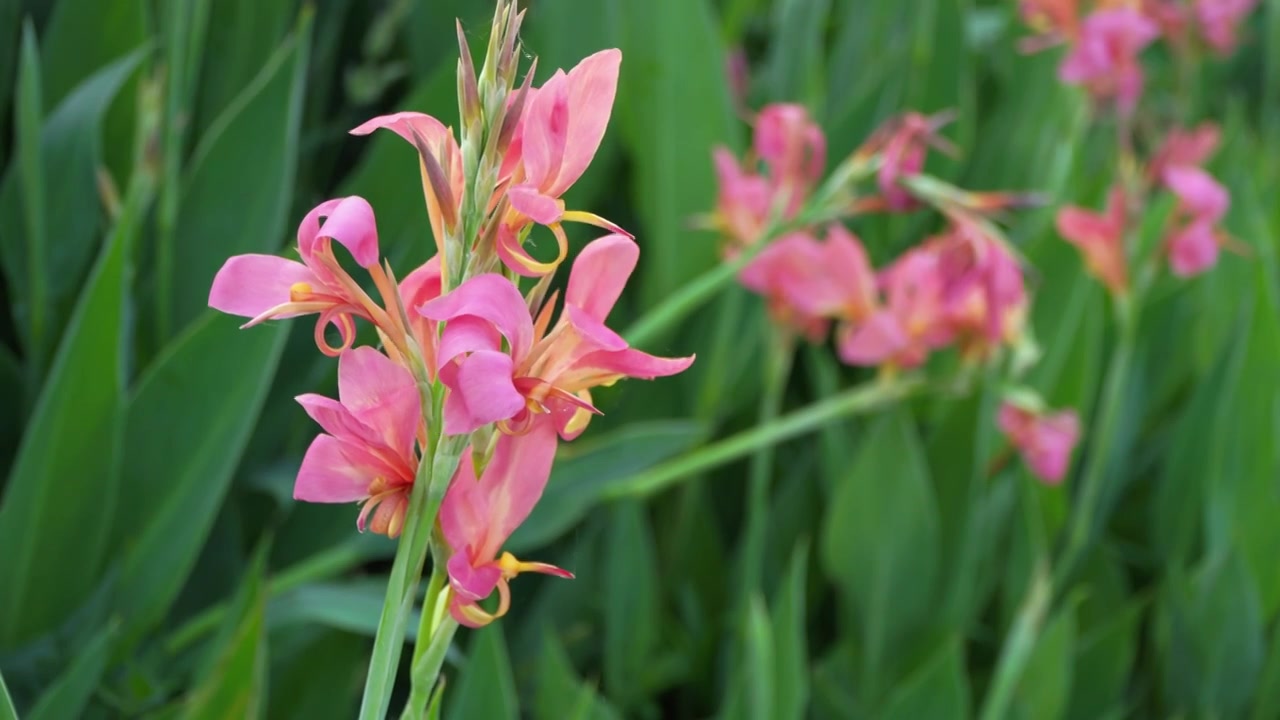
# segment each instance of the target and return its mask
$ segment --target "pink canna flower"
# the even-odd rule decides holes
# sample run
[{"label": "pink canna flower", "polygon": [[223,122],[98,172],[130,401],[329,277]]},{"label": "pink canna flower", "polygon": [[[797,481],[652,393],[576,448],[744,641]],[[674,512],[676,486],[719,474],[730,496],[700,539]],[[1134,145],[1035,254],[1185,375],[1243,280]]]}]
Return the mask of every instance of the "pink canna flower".
[{"label": "pink canna flower", "polygon": [[834,224],[828,228],[825,242],[821,242],[806,233],[795,233],[775,240],[741,272],[740,279],[744,286],[764,296],[776,321],[785,327],[791,327],[815,343],[825,335],[830,319],[838,319],[850,323],[859,323],[873,311],[877,303],[875,278],[864,248],[855,236],[842,225]]},{"label": "pink canna flower", "polygon": [[1163,175],[1164,183],[1178,200],[1174,213],[1173,229],[1165,240],[1171,269],[1179,277],[1190,277],[1210,269],[1216,264],[1223,236],[1216,230],[1216,225],[1225,216],[1231,200],[1228,191],[1210,175],[1199,167],[1187,165],[1174,165],[1165,169]]},{"label": "pink canna flower", "polygon": [[[271,319],[280,319],[315,313],[319,315],[315,331],[316,346],[327,355],[336,356],[351,346],[355,339],[354,318],[358,317],[375,322],[383,331],[394,332],[395,322],[360,287],[341,266],[333,253],[331,241],[336,240],[346,248],[358,264],[373,274],[376,282],[386,283],[385,276],[379,264],[378,241],[373,210],[367,201],[357,195],[324,202],[308,213],[299,226],[297,238],[302,263],[271,255],[249,254],[230,257],[214,277],[208,305],[223,312],[250,318],[243,328]],[[332,323],[340,333],[341,344],[335,348],[325,340],[325,330]]]},{"label": "pink canna flower", "polygon": [[[559,69],[540,89],[532,90],[504,165],[513,165],[506,197],[511,207],[498,231],[497,250],[499,256],[512,271],[525,276],[542,276],[554,270],[567,254],[567,240],[559,224],[566,220],[588,223],[618,233],[626,232],[601,217],[580,211],[566,212],[561,196],[581,177],[598,151],[611,115],[622,56],[618,49],[607,49],[589,56],[567,73]],[[522,235],[530,221],[549,227],[557,239],[559,254],[555,261],[547,263],[537,261],[522,248]]]},{"label": "pink canna flower", "polygon": [[784,217],[793,217],[823,175],[826,157],[826,138],[820,127],[812,121],[806,108],[802,105],[778,103],[769,105],[762,109],[756,119],[754,139],[754,150],[768,167],[773,186],[773,202],[781,206]]},{"label": "pink canna flower", "polygon": [[1196,219],[1215,223],[1224,216],[1230,204],[1229,192],[1210,175],[1200,168],[1189,166],[1174,166],[1165,170],[1164,175],[1165,183],[1178,200],[1179,211]]},{"label": "pink canna flower", "polygon": [[[508,582],[521,572],[538,572],[573,579],[573,574],[552,565],[519,561],[510,552],[500,552],[504,543],[529,514],[543,493],[552,467],[557,441],[554,426],[544,418],[533,422],[524,435],[499,435],[492,457],[478,476],[471,447],[464,452],[457,473],[450,484],[440,508],[439,520],[442,535],[453,552],[446,566],[452,593],[449,609],[454,618],[467,627],[480,627],[506,614],[510,603]],[[499,606],[492,615],[478,605],[496,589],[500,594]]]},{"label": "pink canna flower", "polygon": [[1194,12],[1198,27],[1205,40],[1215,51],[1224,56],[1229,55],[1236,49],[1238,28],[1242,22],[1253,10],[1259,0],[1195,0]]},{"label": "pink canna flower", "polygon": [[920,203],[898,182],[901,178],[916,175],[923,171],[928,149],[933,148],[948,153],[954,152],[953,146],[938,135],[938,131],[952,120],[951,113],[940,113],[930,116],[912,112],[888,121],[871,136],[860,150],[859,154],[878,152],[882,155],[881,164],[877,174],[877,182],[881,195],[879,202],[882,207],[871,207],[867,209],[882,209],[894,212],[903,212],[915,209]]},{"label": "pink canna flower", "polygon": [[979,225],[961,222],[948,232],[930,241],[929,246],[938,254],[941,274],[945,287],[944,294],[949,321],[960,340],[964,353],[970,358],[982,358],[1001,345],[1014,342],[1021,333],[1028,304],[1021,266],[1004,242],[983,232]]},{"label": "pink canna flower", "polygon": [[423,188],[433,235],[441,248],[446,233],[452,231],[457,224],[465,187],[461,152],[451,130],[434,117],[419,112],[399,112],[373,118],[350,131],[354,135],[367,135],[378,129],[391,130],[414,146],[419,151]]},{"label": "pink canna flower", "polygon": [[1007,401],[1000,406],[997,422],[1000,428],[1023,457],[1024,461],[1035,475],[1049,484],[1057,484],[1064,478],[1069,466],[1071,454],[1079,438],[1080,431],[1078,418],[1075,412],[1070,410],[1054,413],[1039,413]]},{"label": "pink canna flower", "polygon": [[1143,74],[1138,58],[1139,52],[1159,36],[1159,27],[1137,9],[1122,7],[1095,11],[1084,20],[1077,40],[1059,68],[1059,77],[1065,83],[1085,86],[1094,97],[1100,99],[1114,99],[1121,114],[1127,115],[1132,113],[1142,92]]},{"label": "pink canna flower", "polygon": [[[439,256],[435,256],[406,276],[399,287],[403,308],[416,308],[440,296],[442,289],[442,277]],[[425,367],[429,375],[428,379],[433,380],[436,366],[436,348],[438,341],[437,324],[415,312],[407,313],[410,331],[421,351]]]},{"label": "pink canna flower", "polygon": [[1184,278],[1193,276],[1212,268],[1217,263],[1220,247],[1219,237],[1211,221],[1202,219],[1193,221],[1184,227],[1173,232],[1166,240],[1171,270],[1174,274]]},{"label": "pink canna flower", "polygon": [[1124,245],[1124,236],[1126,221],[1126,197],[1121,187],[1117,186],[1109,192],[1107,208],[1104,213],[1097,213],[1078,207],[1065,207],[1057,214],[1057,230],[1066,240],[1079,248],[1090,272],[1101,281],[1114,296],[1124,295],[1128,289],[1127,263]]},{"label": "pink canna flower", "polygon": [[772,187],[767,177],[750,172],[744,168],[727,148],[719,147],[712,151],[719,185],[716,213],[711,218],[713,226],[723,234],[730,243],[731,254],[736,253],[736,249],[754,244],[763,234],[769,223],[772,200]]},{"label": "pink canna flower", "polygon": [[445,434],[466,434],[495,421],[508,432],[519,432],[539,415],[550,413],[561,436],[568,440],[582,433],[595,409],[591,402],[590,388],[610,384],[624,377],[651,379],[681,372],[692,364],[694,357],[669,359],[648,355],[632,348],[604,323],[638,260],[639,248],[631,238],[612,234],[587,244],[574,263],[566,289],[564,309],[554,326],[549,325],[555,297],[544,304],[535,321],[516,286],[499,274],[482,274],[469,279],[453,291],[421,307],[419,312],[428,319],[447,323],[440,342],[437,361],[442,382],[450,389],[445,404]]},{"label": "pink canna flower", "polygon": [[418,462],[415,447],[422,419],[418,386],[410,373],[371,347],[359,347],[340,354],[338,376],[339,400],[312,394],[298,396],[297,401],[325,431],[312,442],[304,457],[295,485],[294,497],[301,501],[324,503],[364,502],[357,523],[362,532],[366,527],[393,538],[400,534]]},{"label": "pink canna flower", "polygon": [[1214,123],[1203,123],[1192,130],[1177,128],[1171,129],[1149,164],[1148,173],[1152,181],[1166,182],[1165,173],[1168,169],[1180,166],[1190,166],[1197,167],[1203,165],[1217,148],[1220,140],[1220,130]]},{"label": "pink canna flower", "polygon": [[918,247],[907,251],[882,273],[880,282],[886,298],[885,304],[870,314],[864,322],[851,328],[842,336],[838,350],[841,359],[848,364],[864,366],[885,365],[892,367],[911,368],[921,365],[933,350],[943,347],[952,341],[954,333],[946,315],[945,285],[939,256],[929,248]]}]

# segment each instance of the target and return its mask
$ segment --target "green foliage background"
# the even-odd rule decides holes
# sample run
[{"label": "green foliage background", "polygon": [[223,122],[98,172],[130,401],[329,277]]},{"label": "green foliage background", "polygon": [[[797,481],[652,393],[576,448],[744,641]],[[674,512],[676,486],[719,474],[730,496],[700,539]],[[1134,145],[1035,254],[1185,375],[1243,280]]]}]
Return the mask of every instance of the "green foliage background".
[{"label": "green foliage background", "polygon": [[[562,452],[545,499],[509,549],[574,570],[577,580],[519,579],[512,614],[484,631],[464,633],[446,665],[448,718],[1064,718],[1280,716],[1280,281],[1276,255],[1280,224],[1280,1],[1267,0],[1248,26],[1242,53],[1198,68],[1175,112],[1223,124],[1225,145],[1209,166],[1233,191],[1227,226],[1250,250],[1194,282],[1161,281],[1144,311],[1106,464],[1098,536],[1072,586],[1048,596],[1049,566],[1072,514],[1074,483],[1047,489],[1017,466],[987,474],[1001,443],[993,424],[996,387],[980,378],[970,395],[919,400],[786,442],[762,469],[771,478],[763,544],[744,542],[747,461],[655,490],[633,481],[645,469],[757,422],[771,342],[761,303],[736,287],[646,350],[700,356],[683,378],[622,384],[598,397],[606,415]],[[21,717],[348,717],[356,709],[393,543],[354,532],[354,508],[294,504],[290,484],[314,427],[291,399],[302,391],[333,391],[335,364],[314,351],[309,322],[238,330],[237,321],[204,308],[211,276],[228,254],[283,251],[301,214],[324,198],[358,192],[376,207],[383,250],[402,269],[432,253],[413,153],[394,137],[350,138],[345,131],[378,112],[415,108],[456,124],[454,16],[461,17],[473,48],[483,47],[491,5],[476,1],[115,0],[0,1],[0,249],[6,305],[0,319],[0,674]],[[833,159],[853,150],[880,121],[906,109],[959,111],[949,135],[964,151],[961,159],[936,158],[929,171],[970,188],[1038,189],[1057,203],[1100,204],[1115,158],[1107,132],[1090,129],[1086,99],[1055,81],[1057,54],[1019,55],[1015,4],[972,0],[531,0],[524,39],[543,76],[603,47],[622,47],[625,57],[614,119],[593,167],[567,198],[636,232],[643,264],[613,321],[618,328],[718,261],[715,240],[688,222],[715,202],[711,145],[743,149],[749,134],[734,112],[723,69],[727,47],[744,46],[753,62],[751,102],[804,101],[828,131]],[[1103,291],[1052,228],[1053,207],[1019,215],[1009,233],[1034,266],[1034,327],[1045,354],[1030,381],[1053,405],[1081,409],[1088,453],[1100,438],[1088,434],[1115,334]],[[781,402],[787,413],[861,378],[822,347],[801,349]],[[881,259],[933,229],[924,216],[867,221],[855,229]],[[0,691],[0,719],[14,715]]]}]

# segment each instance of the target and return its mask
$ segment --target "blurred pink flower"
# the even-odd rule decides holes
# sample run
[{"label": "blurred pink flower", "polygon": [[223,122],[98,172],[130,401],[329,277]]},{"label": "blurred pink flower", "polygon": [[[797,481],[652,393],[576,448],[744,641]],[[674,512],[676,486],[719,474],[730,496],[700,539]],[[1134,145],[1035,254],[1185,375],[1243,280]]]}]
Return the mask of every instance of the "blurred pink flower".
[{"label": "blurred pink flower", "polygon": [[357,523],[362,532],[367,526],[376,533],[397,537],[403,525],[408,496],[413,484],[418,461],[414,446],[421,420],[419,391],[412,374],[369,346],[344,351],[339,358],[338,380],[339,400],[312,394],[299,395],[297,400],[326,433],[318,435],[305,454],[296,479],[294,498],[307,502],[336,503],[364,501]]},{"label": "blurred pink flower", "polygon": [[776,321],[799,332],[813,342],[819,342],[825,334],[830,320],[842,320],[848,323],[859,323],[873,311],[877,302],[875,277],[863,247],[856,237],[841,224],[832,224],[823,243],[806,233],[794,233],[775,240],[740,273],[740,281],[748,288],[764,296]]},{"label": "blurred pink flower", "polygon": [[1079,438],[1080,431],[1078,417],[1074,411],[1068,410],[1055,413],[1037,413],[1008,401],[1001,405],[998,414],[998,425],[1022,456],[1024,461],[1035,475],[1049,484],[1057,484],[1063,479],[1068,469],[1072,452]]},{"label": "blurred pink flower", "polygon": [[928,116],[911,112],[891,119],[878,128],[857,151],[856,155],[864,157],[877,152],[881,154],[881,162],[877,175],[877,182],[881,197],[867,208],[901,212],[908,211],[918,207],[919,203],[898,181],[902,178],[918,174],[923,171],[928,149],[932,148],[948,153],[954,153],[954,147],[938,135],[938,131],[952,120],[952,113],[946,112]]},{"label": "blurred pink flower", "polygon": [[1202,219],[1193,221],[1172,233],[1167,240],[1170,266],[1173,274],[1184,278],[1193,276],[1212,268],[1217,262],[1220,246],[1219,238],[1212,222]]},{"label": "blurred pink flower", "polygon": [[1148,172],[1152,181],[1165,182],[1165,171],[1171,168],[1181,166],[1202,166],[1217,148],[1220,140],[1220,132],[1217,124],[1206,122],[1190,130],[1175,128],[1170,130],[1150,162]]},{"label": "blurred pink flower", "polygon": [[1199,221],[1217,222],[1225,215],[1230,203],[1229,191],[1201,168],[1190,166],[1173,166],[1164,171],[1164,179],[1170,191],[1177,197],[1180,211]]},{"label": "blurred pink flower", "polygon": [[1194,7],[1196,21],[1201,34],[1209,45],[1221,55],[1228,55],[1235,51],[1238,42],[1237,33],[1240,24],[1252,11],[1259,0],[1195,0]]},{"label": "blurred pink flower", "polygon": [[1215,226],[1223,219],[1230,205],[1230,195],[1226,188],[1198,165],[1206,160],[1217,142],[1217,132],[1210,126],[1203,126],[1194,133],[1170,133],[1162,156],[1157,157],[1160,181],[1177,199],[1171,230],[1165,240],[1171,271],[1179,277],[1190,277],[1212,268],[1217,262],[1222,237]]},{"label": "blurred pink flower", "polygon": [[726,236],[734,248],[754,244],[763,233],[768,224],[772,200],[772,190],[769,180],[764,176],[748,171],[727,148],[718,147],[712,152],[719,184],[717,206],[713,221],[719,231]]},{"label": "blurred pink flower", "polygon": [[[473,628],[485,625],[506,613],[510,604],[509,581],[521,572],[538,572],[573,579],[573,574],[552,565],[519,561],[509,552],[501,552],[503,544],[528,516],[542,495],[549,477],[556,449],[556,432],[550,421],[540,420],[533,423],[523,435],[499,435],[491,458],[478,477],[472,447],[465,450],[440,507],[439,521],[442,534],[452,553],[446,565],[452,593],[448,611],[462,624]],[[499,607],[489,614],[478,605],[496,589],[500,594]]]},{"label": "blurred pink flower", "polygon": [[[359,266],[374,271],[379,270],[378,240],[373,210],[367,201],[357,195],[326,201],[309,212],[298,227],[297,240],[302,263],[272,255],[250,254],[233,256],[226,261],[213,280],[208,302],[211,307],[226,313],[251,318],[241,327],[248,327],[270,319],[280,319],[315,313],[319,314],[315,330],[315,339],[320,351],[334,357],[351,346],[355,339],[354,317],[377,321],[387,317],[341,266],[333,252],[330,241],[336,240],[348,250]],[[341,346],[333,347],[325,340],[325,329],[332,323],[340,332]]]},{"label": "blurred pink flower", "polygon": [[1124,245],[1127,200],[1122,188],[1115,186],[1109,193],[1105,213],[1097,213],[1074,206],[1061,209],[1056,218],[1058,232],[1069,242],[1079,249],[1090,272],[1104,284],[1113,295],[1124,295],[1128,289],[1128,278],[1126,253]]},{"label": "blurred pink flower", "polygon": [[574,263],[566,289],[564,310],[548,333],[555,296],[545,303],[535,322],[520,291],[503,275],[485,274],[473,277],[451,292],[421,307],[419,313],[430,319],[447,323],[440,342],[437,360],[441,379],[449,389],[445,407],[445,432],[451,435],[468,433],[495,421],[506,431],[518,432],[539,414],[550,413],[562,437],[568,440],[582,433],[595,409],[591,402],[590,388],[611,384],[624,377],[651,379],[681,372],[692,364],[694,357],[669,359],[652,356],[631,348],[624,339],[603,324],[638,261],[639,247],[628,237],[612,234],[587,244]]},{"label": "blurred pink flower", "polygon": [[1114,99],[1121,114],[1129,115],[1134,109],[1142,92],[1143,72],[1137,57],[1142,49],[1158,37],[1159,27],[1136,9],[1128,8],[1099,9],[1085,18],[1078,37],[1059,69],[1059,77],[1064,82],[1076,85],[1084,85],[1096,99]]},{"label": "blurred pink flower", "polygon": [[1018,261],[1002,240],[988,236],[977,224],[960,222],[948,232],[931,240],[929,246],[939,256],[940,274],[945,284],[944,297],[948,320],[958,337],[964,352],[969,358],[981,358],[1002,345],[1016,340],[1022,331],[1028,304],[1022,271]]},{"label": "blurred pink flower", "polygon": [[838,350],[842,360],[850,365],[870,366],[886,364],[893,367],[912,368],[922,364],[931,352],[950,343],[955,335],[946,315],[944,280],[939,256],[927,247],[916,247],[906,252],[881,274],[880,283],[887,301],[867,316],[865,321],[852,327],[841,337]]}]

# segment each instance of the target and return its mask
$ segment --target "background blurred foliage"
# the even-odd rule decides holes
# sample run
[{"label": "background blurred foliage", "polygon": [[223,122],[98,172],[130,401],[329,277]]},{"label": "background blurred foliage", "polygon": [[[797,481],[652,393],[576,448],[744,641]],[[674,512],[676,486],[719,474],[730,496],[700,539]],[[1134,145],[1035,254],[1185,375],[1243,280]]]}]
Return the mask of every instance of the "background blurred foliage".
[{"label": "background blurred foliage", "polygon": [[[637,472],[755,421],[771,336],[760,303],[736,287],[649,350],[700,357],[683,379],[622,385],[599,398],[607,414],[562,454],[544,501],[511,545],[576,572],[577,581],[532,578],[517,583],[514,613],[488,630],[467,634],[448,664],[447,717],[1043,718],[1280,716],[1280,299],[1280,207],[1271,200],[1280,172],[1280,1],[1267,0],[1248,26],[1245,49],[1229,62],[1206,62],[1182,99],[1187,118],[1221,121],[1227,143],[1210,167],[1233,191],[1228,226],[1250,249],[1193,283],[1164,280],[1144,314],[1104,489],[1105,526],[1072,587],[1049,598],[1047,564],[1070,515],[1072,487],[1044,488],[1015,465],[992,476],[995,388],[979,377],[970,395],[927,399],[785,443],[773,457],[765,544],[743,543],[746,462],[649,494],[627,483]],[[354,533],[352,508],[293,504],[289,488],[313,427],[291,397],[333,385],[334,363],[314,353],[308,324],[239,329],[204,308],[210,277],[230,253],[283,250],[301,214],[323,198],[359,192],[376,207],[384,250],[402,268],[432,253],[412,154],[390,136],[353,140],[345,131],[377,112],[415,108],[455,123],[453,17],[482,48],[491,6],[478,1],[227,0],[0,0],[0,240],[5,310],[0,316],[0,465],[6,469],[0,519],[0,674],[22,717],[344,717],[356,707],[392,544]],[[931,160],[930,171],[968,187],[1036,189],[1058,202],[1099,205],[1113,161],[1107,129],[1091,131],[1084,98],[1055,82],[1056,53],[1021,56],[1013,2],[876,0],[530,0],[525,46],[539,57],[539,79],[601,47],[622,47],[625,58],[613,124],[594,166],[567,198],[633,229],[644,248],[641,269],[618,315],[626,321],[717,261],[716,240],[688,223],[715,200],[709,149],[718,142],[741,151],[748,137],[724,78],[726,51],[743,47],[752,63],[749,106],[787,99],[806,103],[829,133],[833,159],[853,149],[881,120],[906,109],[959,111],[949,134],[964,156]],[[1114,334],[1102,291],[1053,231],[1051,208],[1019,215],[1010,234],[1035,267],[1034,327],[1045,353],[1031,381],[1053,406],[1076,405],[1088,427]],[[801,348],[782,408],[796,409],[858,377],[823,348]],[[871,218],[855,228],[880,258],[932,230],[928,217]]]}]

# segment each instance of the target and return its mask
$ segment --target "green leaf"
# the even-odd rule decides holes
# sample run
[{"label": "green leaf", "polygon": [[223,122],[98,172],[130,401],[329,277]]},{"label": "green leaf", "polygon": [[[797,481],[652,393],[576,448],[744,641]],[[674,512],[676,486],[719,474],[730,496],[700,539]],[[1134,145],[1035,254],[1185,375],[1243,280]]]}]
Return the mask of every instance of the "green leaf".
[{"label": "green leaf", "polygon": [[773,658],[775,676],[774,705],[771,717],[777,720],[800,720],[805,717],[809,702],[809,682],[810,672],[806,631],[806,589],[808,558],[808,545],[806,541],[796,548],[786,576],[777,589],[771,618],[774,643]]},{"label": "green leaf", "polygon": [[108,626],[97,633],[87,644],[78,649],[72,664],[42,695],[34,707],[27,715],[27,720],[57,720],[84,716],[86,708],[93,693],[100,681],[107,664],[112,639],[116,630],[115,626]]},{"label": "green leaf", "polygon": [[694,447],[705,435],[704,427],[697,422],[669,420],[632,424],[606,434],[561,447],[545,492],[530,516],[516,531],[506,545],[509,550],[518,553],[543,547],[578,523],[594,507],[607,496],[610,488],[637,473]]},{"label": "green leaf", "polygon": [[1252,706],[1251,720],[1268,720],[1275,717],[1280,716],[1280,625],[1272,629],[1270,645],[1265,663],[1259,681],[1259,689]]},{"label": "green leaf", "polygon": [[636,501],[621,501],[612,510],[605,541],[604,598],[603,675],[608,696],[625,710],[644,697],[658,640],[660,579],[657,571],[654,539],[643,505]]},{"label": "green leaf", "polygon": [[[289,625],[320,625],[372,638],[375,634],[387,586],[385,576],[337,583],[314,583],[301,586],[273,600],[268,608],[268,622],[273,629]],[[410,617],[405,641],[415,641],[420,614],[416,609]]]},{"label": "green leaf", "polygon": [[2,674],[0,674],[0,720],[18,720],[18,716]]},{"label": "green leaf", "polygon": [[[150,198],[147,192],[134,190],[129,199],[84,290],[61,343],[9,477],[0,516],[0,569],[0,633],[0,647],[11,647],[55,627],[92,594],[107,554],[108,540],[117,499],[124,376],[123,353],[128,337],[125,314],[130,272],[129,258]],[[52,567],[47,558],[59,559]]]},{"label": "green leaf", "polygon": [[912,672],[890,692],[883,711],[875,716],[887,720],[913,720],[927,718],[931,720],[964,720],[970,716],[971,693],[965,670],[961,641],[954,638],[947,641],[918,668]]},{"label": "green leaf", "polygon": [[745,657],[743,663],[743,695],[746,711],[743,716],[757,720],[770,720],[774,717],[775,699],[774,644],[773,629],[763,601],[759,594],[753,594],[748,603],[743,622]]},{"label": "green leaf", "polygon": [[1104,712],[1120,703],[1132,672],[1136,653],[1138,632],[1143,606],[1140,602],[1131,602],[1112,612],[1111,617],[1096,627],[1082,630],[1077,643],[1068,717],[1078,720],[1090,720],[1102,716]]},{"label": "green leaf", "polygon": [[[102,214],[98,197],[97,173],[101,153],[102,117],[114,97],[145,55],[139,50],[99,70],[60,103],[41,128],[38,143],[33,145],[30,123],[38,120],[30,106],[34,99],[34,58],[24,65],[21,102],[27,119],[19,125],[24,134],[21,172],[11,166],[0,189],[0,225],[26,229],[29,233],[6,233],[0,236],[0,253],[14,307],[15,322],[30,356],[40,363],[49,356],[48,347],[61,332],[71,310],[72,301],[85,285],[85,271],[100,246]],[[45,368],[40,365],[33,377],[42,377]],[[38,147],[38,163],[33,153]]]},{"label": "green leaf", "polygon": [[211,4],[204,57],[212,60],[206,72],[199,74],[196,105],[199,113],[193,120],[195,134],[198,138],[219,123],[219,116],[241,101],[244,89],[255,82],[264,67],[271,64],[276,55],[273,50],[279,47],[289,28],[290,20],[298,6],[297,0],[219,0]]},{"label": "green leaf", "polygon": [[923,451],[911,420],[901,409],[874,423],[863,438],[846,476],[840,480],[823,519],[822,561],[827,573],[847,601],[859,626],[867,692],[874,696],[887,663],[894,661],[892,654],[912,632],[921,628],[934,610],[934,588],[938,551],[938,511]]},{"label": "green leaf", "polygon": [[824,73],[824,37],[831,9],[831,0],[782,0],[774,6],[774,20],[775,36],[768,62],[767,74],[770,102],[798,102],[806,105],[815,117],[821,117],[825,100]]},{"label": "green leaf", "polygon": [[639,276],[644,282],[641,295],[647,307],[717,262],[714,240],[689,228],[689,218],[712,208],[715,198],[710,148],[717,143],[739,146],[739,135],[724,75],[724,55],[708,0],[655,0],[645,3],[624,3],[624,52],[617,106],[613,115],[630,146],[632,160],[635,165],[634,196],[641,223],[633,229],[644,243]]},{"label": "green leaf", "polygon": [[267,694],[268,651],[265,624],[267,543],[264,542],[258,549],[211,649],[207,661],[199,674],[194,688],[185,703],[182,715],[183,720],[200,720],[220,718],[242,718],[250,720],[261,717]]},{"label": "green leaf", "polygon": [[241,331],[236,320],[210,311],[165,349],[138,382],[127,406],[124,463],[124,492],[131,502],[121,508],[121,521],[115,544],[122,556],[119,608],[126,620],[126,636],[131,639],[164,617],[188,575],[209,532],[256,421],[287,335],[283,327],[258,327]]},{"label": "green leaf", "polygon": [[474,717],[489,720],[515,720],[519,715],[518,699],[509,656],[503,635],[502,623],[495,623],[473,632],[467,660],[460,671],[461,677],[449,694],[446,716],[452,720],[469,720]]},{"label": "green leaf", "polygon": [[1073,660],[1075,641],[1075,622],[1074,603],[1069,601],[1043,629],[1030,656],[1014,695],[1010,716],[1017,718],[1029,718],[1051,720],[1062,717],[1071,696]]},{"label": "green leaf", "polygon": [[543,646],[539,658],[534,711],[532,717],[536,720],[565,720],[571,718],[598,720],[617,720],[621,717],[598,696],[593,686],[579,679],[566,652],[560,642],[548,631],[544,635]]},{"label": "green leaf", "polygon": [[[162,340],[192,321],[207,307],[208,290],[216,272],[230,255],[251,252],[275,252],[285,238],[293,191],[301,111],[308,65],[311,12],[304,10],[291,37],[261,67],[260,71],[201,137],[183,184],[172,248],[158,247],[157,284],[160,310],[172,313],[159,319]],[[227,203],[228,192],[234,193],[235,203]]]},{"label": "green leaf", "polygon": [[[23,26],[15,115],[16,119],[17,159],[20,182],[22,229],[26,239],[25,248],[18,244],[19,251],[5,250],[5,256],[25,256],[25,267],[13,267],[8,274],[11,278],[18,276],[28,280],[28,292],[24,307],[28,308],[26,350],[33,377],[38,381],[43,372],[53,331],[48,325],[48,294],[45,256],[47,244],[43,169],[40,156],[40,139],[44,113],[41,97],[40,76],[41,72],[34,28],[29,20]],[[24,304],[20,298],[15,304],[21,308]]]},{"label": "green leaf", "polygon": [[337,631],[315,632],[311,629],[303,629],[298,633],[301,637],[293,641],[283,633],[271,633],[270,703],[266,716],[273,719],[306,720],[334,715],[353,716],[358,706],[369,649],[368,641],[361,637]]}]

